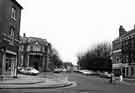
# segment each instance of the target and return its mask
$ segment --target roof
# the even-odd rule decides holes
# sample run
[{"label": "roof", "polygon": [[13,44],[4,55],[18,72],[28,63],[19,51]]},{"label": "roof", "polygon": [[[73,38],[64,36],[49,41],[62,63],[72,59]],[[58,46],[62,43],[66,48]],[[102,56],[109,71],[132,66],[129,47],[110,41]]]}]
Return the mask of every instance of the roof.
[{"label": "roof", "polygon": [[12,1],[19,7],[22,9],[24,8],[15,0],[10,0]]},{"label": "roof", "polygon": [[121,41],[120,40],[120,37],[115,38],[112,42],[112,43],[117,42]]},{"label": "roof", "polygon": [[121,36],[122,37],[128,36],[132,34],[133,33],[135,33],[135,29],[133,29],[129,31]]},{"label": "roof", "polygon": [[120,38],[125,38],[123,37],[129,36],[134,33],[135,35],[135,29],[131,29],[133,30],[127,31],[128,32],[119,37],[115,38],[112,42],[116,42],[120,40]]},{"label": "roof", "polygon": [[23,42],[24,39],[24,43],[26,39],[28,43],[31,44],[35,44],[36,42],[41,45],[48,45],[48,43],[46,39],[39,38],[35,37],[20,37],[21,41]]}]

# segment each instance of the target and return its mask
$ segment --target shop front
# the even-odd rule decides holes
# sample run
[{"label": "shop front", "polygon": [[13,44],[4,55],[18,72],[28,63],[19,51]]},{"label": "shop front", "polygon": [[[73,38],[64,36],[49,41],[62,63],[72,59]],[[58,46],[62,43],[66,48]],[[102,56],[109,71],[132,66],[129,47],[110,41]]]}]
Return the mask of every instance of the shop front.
[{"label": "shop front", "polygon": [[119,76],[122,75],[124,77],[128,77],[129,72],[128,74],[129,70],[128,72],[128,64],[120,63],[117,64],[113,64],[112,67],[113,65],[112,69],[113,67],[113,72],[115,76]]},{"label": "shop front", "polygon": [[16,55],[8,53],[6,53],[6,57],[5,66],[5,75],[8,75],[13,77],[16,76],[16,72],[17,64],[17,59]]},{"label": "shop front", "polygon": [[10,51],[12,50],[4,49],[6,50],[2,50],[0,53],[0,59],[1,57],[0,62],[0,76],[1,78],[12,77],[17,77],[17,53],[14,51]]}]

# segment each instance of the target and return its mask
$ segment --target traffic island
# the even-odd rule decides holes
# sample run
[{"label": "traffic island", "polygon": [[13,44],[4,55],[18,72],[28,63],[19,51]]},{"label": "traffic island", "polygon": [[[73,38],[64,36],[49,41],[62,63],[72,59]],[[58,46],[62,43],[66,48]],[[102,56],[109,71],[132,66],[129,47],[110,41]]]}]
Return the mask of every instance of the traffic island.
[{"label": "traffic island", "polygon": [[7,84],[9,85],[5,84],[0,84],[0,89],[46,89],[55,88],[68,87],[74,84],[74,82],[66,82],[60,83],[56,83],[52,84],[54,83],[50,84],[49,84],[45,82],[39,82],[41,83],[31,84]]},{"label": "traffic island", "polygon": [[48,89],[53,88],[68,87],[74,84],[74,82],[71,82],[66,79],[61,80],[61,77],[60,79],[56,78],[58,79],[53,78],[55,79],[50,78],[52,79],[46,78],[41,78],[32,76],[34,77],[32,77],[28,76],[30,77],[16,78],[18,79],[8,80],[0,81],[0,89],[46,89],[50,88]]}]

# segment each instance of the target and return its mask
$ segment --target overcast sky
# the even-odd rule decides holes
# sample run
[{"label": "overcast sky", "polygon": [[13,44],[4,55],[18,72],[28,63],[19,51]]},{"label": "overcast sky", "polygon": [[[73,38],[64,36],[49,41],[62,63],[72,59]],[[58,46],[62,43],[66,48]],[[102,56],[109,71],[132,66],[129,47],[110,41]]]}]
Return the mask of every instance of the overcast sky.
[{"label": "overcast sky", "polygon": [[79,52],[83,52],[92,47],[93,45],[103,41],[111,41],[115,38],[118,37],[118,33],[119,25],[123,25],[124,26],[126,30],[128,30],[132,29],[135,23],[135,4],[134,0],[17,0],[24,8],[22,11],[21,30],[21,34],[22,36],[24,32],[28,36],[32,36],[44,38],[48,40],[58,51],[63,61],[70,61],[74,63],[76,63],[77,59],[76,56]]}]

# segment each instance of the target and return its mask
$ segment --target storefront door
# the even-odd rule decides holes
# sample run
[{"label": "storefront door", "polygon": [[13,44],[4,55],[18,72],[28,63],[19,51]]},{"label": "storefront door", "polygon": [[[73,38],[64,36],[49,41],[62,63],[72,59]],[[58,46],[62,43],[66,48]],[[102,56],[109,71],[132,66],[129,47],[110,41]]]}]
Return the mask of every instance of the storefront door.
[{"label": "storefront door", "polygon": [[9,56],[11,57],[7,56],[6,59],[6,65],[5,70],[5,74],[9,75],[14,76],[16,72],[15,73],[16,60],[16,56]]}]

